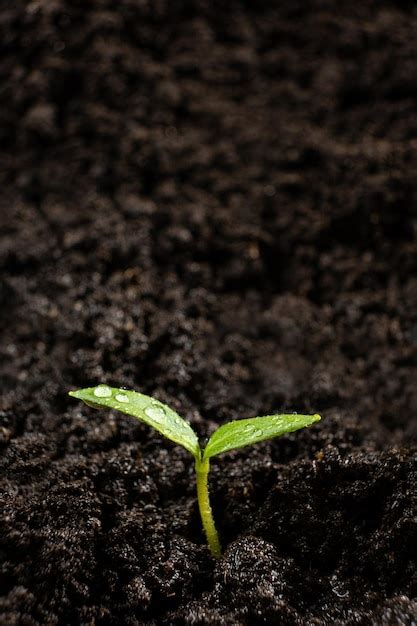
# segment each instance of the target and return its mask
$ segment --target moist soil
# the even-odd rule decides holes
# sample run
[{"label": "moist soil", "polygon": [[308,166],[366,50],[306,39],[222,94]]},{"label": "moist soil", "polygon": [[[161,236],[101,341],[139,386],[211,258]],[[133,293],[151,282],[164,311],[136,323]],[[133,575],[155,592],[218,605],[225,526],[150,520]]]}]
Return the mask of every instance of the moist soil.
[{"label": "moist soil", "polygon": [[[3,0],[0,13],[1,357],[0,623],[5,626],[182,624],[187,625],[411,625],[416,623],[417,251],[417,124],[416,120],[417,12],[412,2],[304,2],[99,0],[89,3],[54,0]],[[69,389],[99,382],[137,389],[170,404],[190,421],[203,441],[218,425],[235,418],[282,411],[320,412],[324,419],[312,428],[223,456],[214,461],[210,481],[214,512],[225,553],[217,563],[206,549],[197,509],[191,456],[132,418],[83,407],[66,395]]]}]

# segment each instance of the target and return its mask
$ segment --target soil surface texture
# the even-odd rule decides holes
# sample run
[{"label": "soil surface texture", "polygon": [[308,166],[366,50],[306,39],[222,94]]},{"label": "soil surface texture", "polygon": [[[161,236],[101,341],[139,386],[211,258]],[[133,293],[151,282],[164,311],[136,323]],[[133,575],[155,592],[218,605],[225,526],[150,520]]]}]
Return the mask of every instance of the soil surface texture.
[{"label": "soil surface texture", "polygon": [[[184,0],[2,0],[0,11],[0,381],[0,622],[2,626],[73,625],[154,625],[413,626],[417,621],[416,526],[417,354],[417,8],[412,1]],[[213,507],[225,553],[218,562],[208,554],[198,514],[191,456],[132,418],[83,406],[66,396],[69,389],[100,382],[140,390],[169,404],[190,421],[202,440],[226,420],[276,412],[320,412],[324,419],[312,428],[219,457],[213,464],[210,480]]]}]

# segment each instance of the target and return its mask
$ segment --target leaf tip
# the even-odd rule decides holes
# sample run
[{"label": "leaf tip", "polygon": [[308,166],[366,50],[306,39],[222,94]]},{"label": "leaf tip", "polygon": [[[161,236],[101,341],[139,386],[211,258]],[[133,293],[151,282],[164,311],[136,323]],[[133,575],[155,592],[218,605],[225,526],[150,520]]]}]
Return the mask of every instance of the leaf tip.
[{"label": "leaf tip", "polygon": [[68,392],[68,395],[76,399],[83,400],[83,390],[77,389],[79,390],[72,390]]}]

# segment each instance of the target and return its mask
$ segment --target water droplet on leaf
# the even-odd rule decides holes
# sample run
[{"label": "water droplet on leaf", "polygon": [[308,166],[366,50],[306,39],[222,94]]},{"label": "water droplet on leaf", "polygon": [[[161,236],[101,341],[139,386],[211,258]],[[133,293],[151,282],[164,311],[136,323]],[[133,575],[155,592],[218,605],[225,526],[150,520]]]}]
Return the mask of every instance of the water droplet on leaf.
[{"label": "water droplet on leaf", "polygon": [[99,385],[99,386],[95,388],[93,394],[97,397],[104,398],[111,397],[112,393],[111,388],[105,385]]},{"label": "water droplet on leaf", "polygon": [[151,405],[151,406],[146,407],[144,411],[147,416],[153,420],[157,422],[161,422],[165,417],[165,410],[160,406]]},{"label": "water droplet on leaf", "polygon": [[116,401],[123,403],[128,403],[129,401],[128,395],[120,393],[118,394],[116,394],[115,397]]}]

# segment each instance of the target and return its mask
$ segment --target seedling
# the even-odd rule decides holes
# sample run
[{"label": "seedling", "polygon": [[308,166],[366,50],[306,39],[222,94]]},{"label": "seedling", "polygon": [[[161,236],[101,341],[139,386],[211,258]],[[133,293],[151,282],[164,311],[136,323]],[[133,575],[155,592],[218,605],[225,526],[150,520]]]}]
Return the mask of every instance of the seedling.
[{"label": "seedling", "polygon": [[97,386],[69,392],[69,395],[81,400],[93,408],[105,408],[114,409],[143,421],[169,439],[182,446],[191,453],[195,460],[197,495],[200,514],[211,554],[218,559],[221,555],[221,548],[213,517],[209,498],[208,479],[211,458],[227,451],[242,447],[304,428],[321,419],[319,415],[302,415],[294,414],[272,415],[232,421],[219,427],[212,435],[204,448],[200,447],[198,437],[189,424],[168,406],[148,396],[132,391],[110,387],[106,385]]}]

